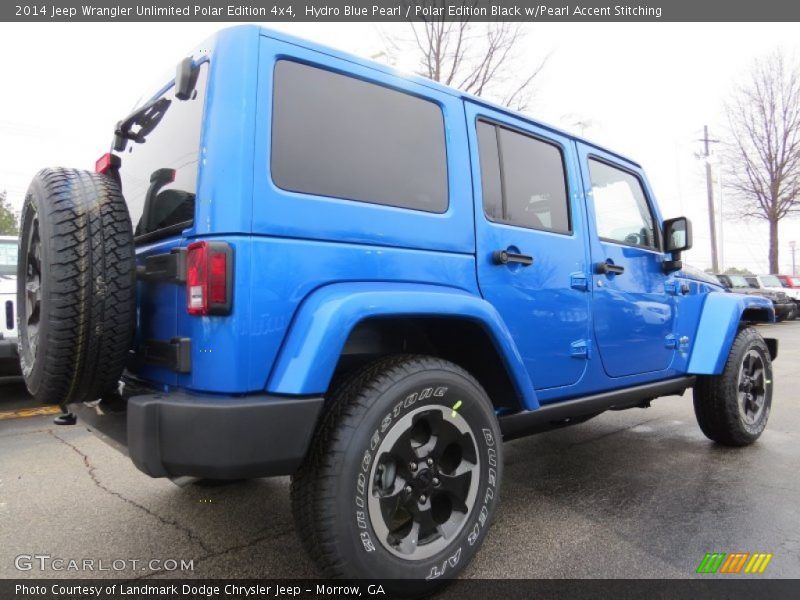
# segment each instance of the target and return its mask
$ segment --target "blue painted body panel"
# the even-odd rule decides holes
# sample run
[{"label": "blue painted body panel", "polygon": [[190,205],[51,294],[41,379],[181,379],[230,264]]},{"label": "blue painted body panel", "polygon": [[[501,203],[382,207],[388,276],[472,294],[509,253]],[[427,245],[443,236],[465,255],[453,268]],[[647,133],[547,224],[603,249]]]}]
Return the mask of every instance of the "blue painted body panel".
[{"label": "blue painted body panel", "polygon": [[[373,244],[454,252],[474,252],[474,228],[472,218],[472,189],[464,168],[468,163],[468,150],[463,123],[463,104],[460,98],[433,89],[348,59],[340,59],[263,35],[260,51],[259,83],[258,98],[265,100],[259,103],[256,124],[256,142],[253,166],[254,191],[253,198],[253,231],[262,235],[329,240],[341,242]],[[448,184],[450,200],[448,210],[440,214],[285,191],[274,185],[269,170],[270,164],[272,73],[275,61],[289,59],[347,74],[364,80],[428,98],[441,107],[444,117],[447,148]]]},{"label": "blue painted body panel", "polygon": [[594,330],[597,341],[599,357],[608,376],[614,378],[650,372],[654,380],[663,378],[672,363],[674,351],[665,345],[667,336],[674,334],[675,303],[674,296],[667,293],[664,285],[667,278],[662,269],[664,254],[656,250],[631,246],[600,239],[596,229],[596,215],[588,164],[589,158],[596,158],[624,169],[640,180],[656,223],[662,222],[645,176],[640,167],[632,163],[621,161],[605,151],[580,143],[576,145],[583,174],[584,190],[589,215],[592,264],[608,261],[625,268],[624,274],[598,274],[594,276],[593,299]]},{"label": "blue painted body panel", "polygon": [[[358,244],[346,244],[323,241],[253,236],[251,243],[253,279],[249,283],[250,328],[239,340],[249,356],[247,388],[253,390],[263,390],[285,338],[296,335],[298,307],[317,290],[332,284],[356,281],[365,285],[370,282],[386,286],[407,283],[425,284],[478,297],[472,255],[436,252]],[[317,387],[295,388],[296,393],[317,393],[325,390]],[[447,310],[447,296],[438,294],[443,310]],[[371,305],[365,305],[363,317],[370,316]],[[317,366],[311,363],[306,367],[313,371]]]},{"label": "blue painted body panel", "polygon": [[[194,224],[180,235],[137,249],[137,259],[202,239],[220,239],[232,244],[234,255],[233,309],[229,316],[189,317],[183,285],[139,283],[137,340],[187,337],[192,339],[192,370],[183,376],[154,367],[138,366],[134,374],[158,385],[224,395],[267,392],[294,396],[324,393],[351,328],[366,319],[396,316],[446,316],[480,323],[504,358],[503,366],[517,390],[521,409],[532,410],[543,404],[685,375],[720,373],[742,313],[748,307],[772,311],[768,300],[720,292],[720,288],[679,274],[663,274],[663,253],[598,240],[586,160],[596,155],[636,174],[642,181],[659,225],[662,221],[645,176],[636,163],[530,119],[421,78],[405,76],[376,64],[251,25],[222,31],[195,56],[210,63]],[[445,213],[437,214],[285,191],[276,186],[269,175],[273,68],[281,58],[304,62],[430,99],[442,108],[446,130],[449,206]],[[482,117],[555,143],[564,157],[572,222],[570,234],[557,234],[491,223],[483,213],[475,121]],[[491,263],[492,251],[511,248],[536,257],[528,269]],[[609,258],[627,268],[623,276],[595,275],[594,265]],[[669,293],[674,281],[686,283],[688,294]]]},{"label": "blue painted body panel", "polygon": [[301,394],[315,388],[318,392],[325,391],[349,332],[364,319],[396,316],[435,317],[445,316],[476,321],[486,328],[501,355],[505,357],[505,365],[526,409],[538,409],[538,403],[525,367],[511,335],[500,316],[491,304],[477,296],[461,290],[430,285],[375,282],[371,283],[339,283],[323,287],[311,294],[301,306],[269,381],[267,391],[280,394]]},{"label": "blue painted body panel", "polygon": [[[477,247],[477,270],[481,295],[493,304],[508,326],[536,389],[567,388],[578,383],[584,375],[588,361],[572,355],[573,344],[590,341],[590,291],[571,287],[571,278],[579,276],[590,278],[586,222],[583,198],[580,192],[580,174],[571,140],[519,119],[511,119],[499,112],[468,101],[466,105],[466,115],[472,159],[471,166],[475,196],[474,207]],[[477,120],[500,122],[521,132],[555,143],[561,151],[566,169],[572,233],[564,234],[512,226],[491,221],[484,215],[476,130]],[[499,266],[492,263],[492,253],[498,249],[534,256],[534,263],[527,268],[512,264]]]},{"label": "blue painted body panel", "polygon": [[704,295],[703,309],[697,327],[696,340],[688,363],[687,372],[691,374],[717,374],[722,372],[731,346],[735,338],[743,310],[750,308],[760,309],[772,315],[770,320],[774,320],[774,309],[771,301],[761,297],[715,291]]}]

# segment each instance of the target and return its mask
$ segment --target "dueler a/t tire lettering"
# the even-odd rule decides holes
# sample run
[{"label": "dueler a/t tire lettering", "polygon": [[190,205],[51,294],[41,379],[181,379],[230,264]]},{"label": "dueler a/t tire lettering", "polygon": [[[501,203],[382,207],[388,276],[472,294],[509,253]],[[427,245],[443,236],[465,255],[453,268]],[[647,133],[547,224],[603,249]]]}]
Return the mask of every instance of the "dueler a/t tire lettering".
[{"label": "dueler a/t tire lettering", "polygon": [[435,357],[401,355],[377,360],[347,379],[332,392],[308,455],[292,482],[292,505],[298,531],[307,550],[328,578],[426,579],[432,584],[454,577],[469,563],[485,537],[497,503],[502,474],[502,439],[491,402],[478,382],[459,366]]}]

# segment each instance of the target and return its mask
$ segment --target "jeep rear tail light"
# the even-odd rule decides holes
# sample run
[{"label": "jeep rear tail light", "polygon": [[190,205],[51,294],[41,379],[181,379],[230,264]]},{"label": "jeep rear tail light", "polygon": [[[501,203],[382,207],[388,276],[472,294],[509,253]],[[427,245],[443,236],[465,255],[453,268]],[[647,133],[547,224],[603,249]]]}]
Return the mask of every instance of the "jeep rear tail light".
[{"label": "jeep rear tail light", "polygon": [[97,160],[95,166],[96,173],[101,174],[107,174],[111,171],[119,168],[121,164],[121,161],[119,157],[111,153],[106,153]]},{"label": "jeep rear tail light", "polygon": [[186,291],[187,295],[187,312],[191,315],[223,315],[230,314],[232,295],[232,273],[233,251],[231,246],[225,242],[209,241],[199,241],[189,245],[187,251]]}]

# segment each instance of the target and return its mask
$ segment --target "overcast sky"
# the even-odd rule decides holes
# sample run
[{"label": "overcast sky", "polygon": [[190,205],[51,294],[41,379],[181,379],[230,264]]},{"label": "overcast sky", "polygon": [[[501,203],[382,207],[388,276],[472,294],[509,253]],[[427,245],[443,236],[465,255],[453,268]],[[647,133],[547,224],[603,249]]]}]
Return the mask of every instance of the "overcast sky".
[{"label": "overcast sky", "polygon": [[[580,133],[577,122],[584,123],[584,136],[632,158],[644,166],[666,218],[685,214],[694,221],[695,248],[685,257],[700,268],[711,265],[703,163],[696,158],[704,123],[711,127],[713,138],[723,134],[723,104],[734,83],[745,74],[752,60],[778,47],[800,56],[797,24],[556,23],[530,25],[525,51],[533,63],[549,52],[551,56],[538,82],[535,100],[528,112],[544,122]],[[109,146],[113,126],[164,73],[174,72],[174,66],[185,53],[225,24],[200,23],[192,24],[12,24],[0,24],[0,171],[0,189],[7,189],[13,205],[18,209],[31,176],[44,165],[93,168],[94,162]],[[368,24],[288,24],[267,25],[363,56],[374,55],[382,49],[378,27]],[[724,266],[746,267],[763,273],[767,270],[767,232],[763,223],[724,221]],[[789,240],[800,240],[800,218],[781,225],[780,260],[782,272],[790,272]],[[383,31],[406,28],[405,23],[380,26]]]}]

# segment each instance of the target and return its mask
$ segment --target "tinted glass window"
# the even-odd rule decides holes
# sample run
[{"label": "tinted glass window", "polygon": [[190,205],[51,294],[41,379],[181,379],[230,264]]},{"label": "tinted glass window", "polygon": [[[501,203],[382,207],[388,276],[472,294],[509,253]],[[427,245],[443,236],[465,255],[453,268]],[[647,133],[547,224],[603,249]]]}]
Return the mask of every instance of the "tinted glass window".
[{"label": "tinted glass window", "polygon": [[161,97],[168,101],[163,116],[146,136],[142,143],[128,141],[125,150],[118,153],[121,159],[120,179],[137,238],[145,236],[150,240],[160,232],[167,234],[190,226],[194,217],[195,198],[202,119],[207,77],[208,63],[203,63],[200,67],[195,91],[190,99],[182,101],[174,97],[172,88]]},{"label": "tinted glass window", "polygon": [[484,211],[490,220],[528,228],[567,233],[571,230],[564,166],[561,150],[555,145],[536,138],[484,122],[479,122],[477,128],[481,168]]},{"label": "tinted glass window", "polygon": [[657,244],[653,219],[640,180],[632,174],[599,161],[590,159],[589,164],[598,234],[600,238],[632,245],[656,248]]},{"label": "tinted glass window", "polygon": [[766,276],[761,276],[761,280],[762,284],[766,287],[774,287],[778,288],[783,287],[779,279],[775,276],[769,275],[764,275]]},{"label": "tinted glass window", "polygon": [[728,277],[732,286],[735,287],[747,287],[749,286],[747,281],[744,277],[737,275],[730,275]]},{"label": "tinted glass window", "polygon": [[16,275],[17,269],[18,245],[16,241],[0,241],[0,275]]},{"label": "tinted glass window", "polygon": [[496,127],[488,123],[479,121],[477,127],[479,150],[484,211],[488,218],[494,221],[503,221],[502,197],[498,146],[497,141]]},{"label": "tinted glass window", "polygon": [[289,61],[278,61],[275,66],[272,129],[271,173],[276,186],[291,191],[440,213],[446,211],[448,204],[446,153],[443,116],[440,107],[432,102],[350,77]]}]

